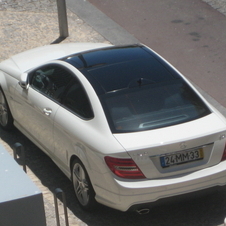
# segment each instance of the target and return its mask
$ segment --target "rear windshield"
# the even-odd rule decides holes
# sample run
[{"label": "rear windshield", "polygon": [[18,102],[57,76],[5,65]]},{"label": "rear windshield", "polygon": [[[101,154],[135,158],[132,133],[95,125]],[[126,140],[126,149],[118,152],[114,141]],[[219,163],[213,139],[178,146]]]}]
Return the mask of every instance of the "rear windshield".
[{"label": "rear windshield", "polygon": [[174,80],[152,84],[150,83],[143,85],[129,88],[105,94],[101,98],[102,103],[110,125],[112,132],[117,133],[131,132],[148,130],[170,126],[194,120],[203,117],[210,113],[210,111],[196,93],[181,79],[174,79]]}]

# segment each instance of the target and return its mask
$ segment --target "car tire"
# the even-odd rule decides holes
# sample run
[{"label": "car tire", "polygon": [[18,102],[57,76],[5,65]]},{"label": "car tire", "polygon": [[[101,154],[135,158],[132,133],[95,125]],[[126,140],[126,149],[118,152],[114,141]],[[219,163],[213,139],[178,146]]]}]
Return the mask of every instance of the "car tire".
[{"label": "car tire", "polygon": [[95,199],[95,192],[93,188],[86,170],[84,166],[80,160],[79,159],[75,159],[72,165],[72,180],[75,193],[75,194],[80,206],[85,210],[93,210],[97,203]]},{"label": "car tire", "polygon": [[7,102],[4,94],[1,88],[0,91],[0,125],[3,129],[8,131],[12,129],[13,127],[13,118]]}]

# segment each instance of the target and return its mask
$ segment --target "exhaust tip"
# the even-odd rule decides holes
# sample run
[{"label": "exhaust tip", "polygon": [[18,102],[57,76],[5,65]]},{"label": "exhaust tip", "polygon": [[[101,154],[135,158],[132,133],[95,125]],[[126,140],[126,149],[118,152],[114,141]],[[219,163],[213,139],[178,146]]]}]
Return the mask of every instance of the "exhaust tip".
[{"label": "exhaust tip", "polygon": [[136,212],[140,215],[148,214],[150,211],[150,209],[146,208],[144,209],[136,210]]}]

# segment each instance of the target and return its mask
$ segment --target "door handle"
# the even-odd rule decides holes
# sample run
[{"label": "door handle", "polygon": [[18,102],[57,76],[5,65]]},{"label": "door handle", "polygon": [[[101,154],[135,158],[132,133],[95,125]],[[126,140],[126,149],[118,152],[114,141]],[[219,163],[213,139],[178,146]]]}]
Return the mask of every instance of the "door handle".
[{"label": "door handle", "polygon": [[44,114],[48,116],[52,113],[52,109],[46,108],[44,108],[43,111]]}]

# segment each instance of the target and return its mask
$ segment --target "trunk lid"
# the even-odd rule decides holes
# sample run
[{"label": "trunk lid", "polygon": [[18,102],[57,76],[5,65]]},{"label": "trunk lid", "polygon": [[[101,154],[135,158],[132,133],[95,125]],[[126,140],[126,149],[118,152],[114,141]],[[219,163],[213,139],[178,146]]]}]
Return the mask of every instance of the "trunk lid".
[{"label": "trunk lid", "polygon": [[225,145],[226,129],[226,123],[215,114],[213,113],[205,117],[185,123],[173,126],[152,130],[133,133],[113,134],[118,141],[125,149],[141,170],[146,177],[150,179],[157,178],[162,178],[184,174],[218,164],[221,160]]}]

